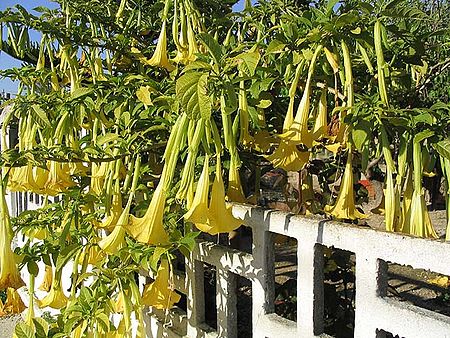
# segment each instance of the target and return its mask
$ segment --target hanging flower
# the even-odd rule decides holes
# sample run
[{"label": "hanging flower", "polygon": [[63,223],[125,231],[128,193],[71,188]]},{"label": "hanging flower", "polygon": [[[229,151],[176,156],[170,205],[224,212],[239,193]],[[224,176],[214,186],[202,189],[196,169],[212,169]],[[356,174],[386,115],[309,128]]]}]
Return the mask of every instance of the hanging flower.
[{"label": "hanging flower", "polygon": [[152,57],[148,62],[149,65],[157,67],[162,67],[168,70],[169,72],[173,70],[174,66],[170,62],[168,58],[167,51],[167,33],[166,22],[164,19],[162,27],[155,51]]},{"label": "hanging flower", "polygon": [[338,219],[348,219],[353,220],[362,218],[366,218],[367,216],[357,210],[355,204],[353,182],[352,157],[351,146],[349,146],[348,156],[344,173],[341,183],[340,190],[334,205],[326,205],[324,209],[325,212],[330,214]]},{"label": "hanging flower", "polygon": [[297,147],[294,143],[286,142],[282,140],[280,144],[274,153],[270,155],[265,156],[267,160],[268,160],[272,163],[274,167],[283,169],[287,171],[298,171],[304,168],[304,166],[308,163],[310,155],[310,151],[299,151]]},{"label": "hanging flower", "polygon": [[68,188],[76,185],[70,176],[70,168],[68,163],[62,163],[54,161],[50,161],[50,166],[48,179],[44,191],[46,195],[54,196],[59,193],[64,192]]},{"label": "hanging flower", "polygon": [[244,195],[240,179],[239,170],[239,158],[237,154],[231,157],[229,174],[229,178],[227,194],[229,200],[234,202],[245,203],[246,199]]},{"label": "hanging flower", "polygon": [[39,303],[40,308],[50,307],[56,309],[61,309],[67,305],[68,299],[62,290],[61,279],[62,270],[60,270],[55,272],[55,274],[50,291]]},{"label": "hanging flower", "polygon": [[151,306],[157,309],[170,309],[176,303],[181,299],[180,295],[176,293],[170,283],[171,279],[170,277],[169,264],[167,260],[162,260],[158,270],[156,278],[154,282],[146,285],[144,288],[142,296],[142,303],[148,306]]},{"label": "hanging flower", "polygon": [[8,315],[17,314],[21,314],[26,308],[19,294],[16,289],[9,287],[7,289],[6,301],[4,305],[0,307],[0,315],[1,317],[1,312]]},{"label": "hanging flower", "polygon": [[93,163],[92,164],[90,190],[94,194],[98,196],[101,195],[101,194],[103,190],[104,182],[107,172],[108,167],[108,163],[106,162],[102,162],[101,164]]},{"label": "hanging flower", "polygon": [[97,223],[97,227],[105,229],[109,231],[113,230],[119,219],[122,212],[122,196],[120,191],[120,187],[117,181],[116,182],[115,187],[112,195],[112,199],[110,208],[109,213],[105,220],[101,223]]},{"label": "hanging flower", "polygon": [[52,266],[46,265],[45,267],[44,278],[42,283],[39,287],[38,289],[42,291],[49,292],[53,281],[53,270]]},{"label": "hanging flower", "polygon": [[218,156],[216,166],[216,175],[212,187],[211,196],[208,213],[209,224],[209,229],[205,231],[213,235],[220,233],[230,232],[238,228],[242,224],[241,220],[235,218],[232,214],[232,207],[225,202],[225,190],[222,175],[221,163],[220,156]]},{"label": "hanging flower", "polygon": [[[124,248],[126,245],[125,236],[126,232],[125,227],[120,225],[116,225],[113,231],[109,235],[98,242],[98,245],[102,250],[110,255],[113,255],[118,253],[120,249]],[[126,214],[127,218],[129,216],[128,211]],[[121,218],[123,214],[124,216],[125,208],[121,216]]]},{"label": "hanging flower", "polygon": [[206,155],[205,158],[202,172],[198,182],[194,198],[187,213],[184,215],[184,219],[189,222],[194,223],[197,228],[202,231],[206,232],[209,230],[208,209],[209,183],[209,159]]},{"label": "hanging flower", "polygon": [[35,181],[34,182],[33,169],[31,163],[27,164],[27,165],[15,168],[14,169],[10,178],[8,186],[8,190],[15,192],[36,191],[37,187]]},{"label": "hanging flower", "polygon": [[20,275],[17,265],[17,259],[11,248],[12,240],[12,231],[9,212],[4,193],[4,188],[2,183],[0,180],[0,254],[0,290],[6,289],[9,287],[16,289],[25,285]]},{"label": "hanging flower", "polygon": [[414,190],[411,203],[409,226],[409,233],[416,236],[427,238],[438,238],[438,237],[431,223],[430,217],[428,211],[423,193]]},{"label": "hanging flower", "polygon": [[166,192],[164,188],[164,179],[161,179],[152,197],[149,207],[143,217],[139,218],[132,216],[131,215],[129,224],[126,227],[128,233],[139,242],[146,243],[150,245],[165,244],[168,242],[169,238],[163,226],[163,220],[166,197]]}]

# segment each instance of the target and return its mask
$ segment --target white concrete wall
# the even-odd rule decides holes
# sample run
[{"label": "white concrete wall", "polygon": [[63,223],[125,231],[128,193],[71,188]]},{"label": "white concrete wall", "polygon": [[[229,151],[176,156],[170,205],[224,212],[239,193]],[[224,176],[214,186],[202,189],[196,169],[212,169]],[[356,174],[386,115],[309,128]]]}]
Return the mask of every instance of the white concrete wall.
[{"label": "white concrete wall", "polygon": [[[253,338],[329,337],[323,333],[323,266],[321,245],[351,251],[356,254],[356,285],[355,338],[377,337],[376,330],[380,329],[407,338],[450,338],[450,318],[440,314],[386,297],[385,285],[387,281],[386,261],[433,271],[445,275],[450,275],[450,243],[411,237],[404,235],[382,232],[327,220],[317,217],[307,217],[239,205],[235,205],[232,212],[253,230],[253,253],[249,254],[210,242],[199,241],[187,264],[187,274],[177,276],[176,288],[188,298],[187,313],[175,309],[165,313],[148,310],[148,337],[237,337],[236,316],[236,274],[252,281]],[[293,322],[276,315],[273,308],[274,286],[274,260],[271,239],[272,232],[294,238],[298,241],[297,322]],[[203,286],[204,274],[202,262],[215,265],[217,273],[217,333],[204,324],[204,297]]]}]

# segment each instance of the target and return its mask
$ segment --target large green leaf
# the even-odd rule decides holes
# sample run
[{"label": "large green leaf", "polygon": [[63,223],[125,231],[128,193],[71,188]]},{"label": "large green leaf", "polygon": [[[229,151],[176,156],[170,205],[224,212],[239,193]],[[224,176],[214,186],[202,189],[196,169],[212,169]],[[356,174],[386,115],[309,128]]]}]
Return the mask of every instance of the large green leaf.
[{"label": "large green leaf", "polygon": [[211,113],[212,105],[211,98],[209,97],[207,88],[208,84],[208,74],[201,72],[189,72],[179,78],[176,83],[176,95],[184,110],[190,118],[196,120],[200,118],[209,119]]},{"label": "large green leaf", "polygon": [[222,57],[222,52],[221,48],[219,44],[210,34],[206,33],[201,33],[197,36],[199,39],[207,49],[211,55],[214,59],[216,63],[219,63]]},{"label": "large green leaf", "polygon": [[17,338],[35,338],[35,335],[32,328],[23,322],[19,323],[18,323],[15,328],[15,334]]},{"label": "large green leaf", "polygon": [[48,126],[50,126],[51,125],[46,113],[39,105],[35,104],[33,104],[32,107],[33,110],[36,114],[38,118],[42,121]]},{"label": "large green leaf", "polygon": [[239,70],[250,76],[254,75],[259,62],[261,57],[260,53],[256,50],[257,51],[253,51],[245,52],[240,54],[235,58],[241,60],[241,62],[239,65]]},{"label": "large green leaf", "polygon": [[433,147],[441,156],[450,160],[450,139],[448,138],[436,143],[435,143],[432,145]]}]

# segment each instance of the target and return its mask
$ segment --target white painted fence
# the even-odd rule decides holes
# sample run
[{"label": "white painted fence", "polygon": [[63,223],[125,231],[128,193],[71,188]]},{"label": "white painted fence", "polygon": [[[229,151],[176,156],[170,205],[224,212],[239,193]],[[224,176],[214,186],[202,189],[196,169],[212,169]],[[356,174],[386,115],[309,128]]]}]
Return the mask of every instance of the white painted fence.
[{"label": "white painted fence", "polygon": [[[252,336],[256,338],[265,337],[330,337],[323,333],[323,246],[333,247],[353,252],[356,256],[356,285],[355,338],[383,337],[385,333],[376,330],[384,330],[400,337],[415,338],[441,338],[450,337],[450,318],[440,314],[386,297],[387,277],[387,261],[428,270],[450,276],[450,243],[376,231],[368,228],[358,227],[313,217],[294,216],[286,213],[238,205],[234,205],[233,213],[252,229],[253,237],[252,255],[210,242],[199,241],[186,265],[186,273],[177,273],[175,285],[178,291],[187,295],[187,313],[176,308],[167,313],[148,310],[148,337],[237,337],[237,320],[236,277],[241,276],[252,282]],[[297,322],[293,322],[274,314],[274,254],[272,237],[276,233],[294,238],[298,241],[297,302]],[[205,323],[204,268],[203,262],[216,266],[216,279],[217,331],[212,330]]]}]

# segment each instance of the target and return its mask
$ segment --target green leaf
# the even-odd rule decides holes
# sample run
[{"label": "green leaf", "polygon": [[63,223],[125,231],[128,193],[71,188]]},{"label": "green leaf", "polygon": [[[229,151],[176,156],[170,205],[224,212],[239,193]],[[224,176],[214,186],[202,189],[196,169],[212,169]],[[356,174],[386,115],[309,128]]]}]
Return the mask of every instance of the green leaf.
[{"label": "green leaf", "polygon": [[38,317],[34,317],[36,318],[33,318],[33,322],[36,334],[36,337],[46,337],[48,336],[49,326],[47,322],[42,318]]},{"label": "green leaf", "polygon": [[50,127],[51,125],[46,113],[45,112],[39,105],[35,104],[31,106],[33,107],[32,108],[39,118],[41,120],[48,126]]},{"label": "green leaf", "polygon": [[197,120],[201,117],[208,120],[211,114],[212,106],[211,99],[207,93],[208,79],[208,74],[200,72],[191,72],[185,74],[178,79],[176,83],[176,95],[182,106],[184,111],[188,114],[189,118]]},{"label": "green leaf", "polygon": [[434,132],[430,130],[427,130],[420,132],[414,136],[413,142],[415,143],[419,143],[428,138],[434,135]]},{"label": "green leaf", "polygon": [[350,13],[344,13],[338,17],[335,23],[335,28],[340,28],[358,21],[358,19],[359,19],[357,15]]},{"label": "green leaf", "polygon": [[37,276],[39,272],[39,268],[36,262],[30,260],[27,265],[28,272],[32,275]]},{"label": "green leaf", "polygon": [[150,97],[151,89],[151,87],[147,86],[142,86],[136,91],[136,95],[139,101],[143,103],[146,106],[152,106],[153,104],[153,103]]},{"label": "green leaf", "polygon": [[433,148],[439,153],[439,155],[450,160],[450,138],[448,138],[441,141],[432,144]]},{"label": "green leaf", "polygon": [[191,232],[187,234],[187,235],[180,239],[179,243],[185,246],[190,251],[192,251],[193,250],[196,243],[195,238],[199,236],[200,232]]},{"label": "green leaf", "polygon": [[150,262],[150,266],[152,270],[157,271],[157,267],[158,263],[160,260],[161,256],[167,252],[168,250],[167,248],[161,247],[156,247],[154,251]]},{"label": "green leaf", "polygon": [[73,244],[64,248],[58,256],[55,269],[58,271],[64,267],[70,260],[75,258],[78,251],[82,250],[82,246],[81,248],[78,244]]},{"label": "green leaf", "polygon": [[210,34],[206,33],[201,33],[197,35],[197,36],[209,52],[217,64],[218,63],[219,63],[222,57],[222,52],[221,48],[219,44]]},{"label": "green leaf", "polygon": [[119,139],[119,135],[118,135],[114,133],[107,133],[107,134],[100,136],[97,139],[97,145],[101,145],[115,141]]},{"label": "green leaf", "polygon": [[424,112],[418,115],[413,118],[415,124],[422,123],[430,125],[433,125],[434,123],[434,117],[428,112]]},{"label": "green leaf", "polygon": [[17,338],[34,338],[36,337],[33,331],[33,328],[29,326],[23,322],[21,322],[17,324],[15,328],[15,334]]},{"label": "green leaf", "polygon": [[371,132],[371,128],[373,128],[372,124],[370,122],[363,120],[362,120],[353,128],[352,133],[352,139],[358,151],[361,152],[364,145],[369,139],[372,133]]},{"label": "green leaf", "polygon": [[274,40],[272,40],[269,44],[266,51],[268,53],[281,53],[284,49],[286,45],[286,44],[283,43],[276,39]]},{"label": "green leaf", "polygon": [[93,88],[77,88],[79,89],[75,89],[71,94],[70,99],[73,100],[74,100],[87,95],[91,93],[93,90]]},{"label": "green leaf", "polygon": [[245,73],[250,76],[254,76],[257,67],[261,57],[258,51],[253,51],[255,52],[246,52],[242,53],[235,57],[237,58],[235,59],[242,60],[242,62],[239,66],[239,70],[243,71]]},{"label": "green leaf", "polygon": [[108,317],[105,313],[101,312],[97,314],[96,313],[96,318],[98,322],[99,322],[105,332],[108,332],[110,328],[110,321]]},{"label": "green leaf", "polygon": [[193,62],[192,62],[184,67],[182,72],[185,73],[195,70],[202,70],[207,71],[211,69],[211,65],[208,63],[203,61],[197,60]]}]

